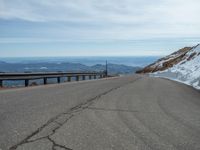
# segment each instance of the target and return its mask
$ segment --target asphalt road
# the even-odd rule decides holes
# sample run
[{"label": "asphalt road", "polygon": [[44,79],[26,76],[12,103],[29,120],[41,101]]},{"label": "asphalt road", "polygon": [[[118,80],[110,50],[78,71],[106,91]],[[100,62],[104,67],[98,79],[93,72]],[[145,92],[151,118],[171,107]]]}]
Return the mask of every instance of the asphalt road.
[{"label": "asphalt road", "polygon": [[136,76],[123,77],[70,83],[66,83],[58,85],[52,85],[6,90],[0,91],[0,149],[5,150],[11,149],[12,150],[78,150],[200,150],[200,92],[188,86],[168,80],[135,75]]}]

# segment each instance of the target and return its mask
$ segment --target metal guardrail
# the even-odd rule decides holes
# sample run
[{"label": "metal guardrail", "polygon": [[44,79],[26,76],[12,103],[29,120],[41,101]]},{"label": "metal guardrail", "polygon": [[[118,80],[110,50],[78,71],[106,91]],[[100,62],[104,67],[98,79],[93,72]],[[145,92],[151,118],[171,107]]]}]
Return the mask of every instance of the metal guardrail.
[{"label": "metal guardrail", "polygon": [[96,79],[98,75],[100,79],[106,77],[106,73],[104,72],[71,72],[49,72],[41,73],[37,72],[39,73],[0,73],[0,87],[3,87],[3,81],[8,80],[23,80],[25,81],[25,85],[26,87],[29,86],[29,80],[43,79],[45,85],[46,83],[47,85],[47,79],[50,78],[57,78],[57,82],[60,83],[61,81],[61,77],[67,77],[67,81],[70,82],[72,77],[76,77],[76,81],[79,81],[80,77],[82,77],[82,80],[85,80],[87,75],[90,78],[88,79],[92,79],[92,75],[94,79]]}]

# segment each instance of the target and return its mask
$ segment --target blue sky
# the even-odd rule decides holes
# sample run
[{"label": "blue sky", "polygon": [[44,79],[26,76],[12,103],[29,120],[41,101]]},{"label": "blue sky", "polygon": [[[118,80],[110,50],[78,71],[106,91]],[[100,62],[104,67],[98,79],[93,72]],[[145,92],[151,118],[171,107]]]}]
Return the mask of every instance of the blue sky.
[{"label": "blue sky", "polygon": [[166,55],[182,47],[197,45],[200,41],[200,21],[199,17],[200,11],[200,0],[194,0],[187,1],[183,0],[100,0],[64,0],[60,1],[56,0],[0,0],[0,57],[49,56],[133,56]]}]

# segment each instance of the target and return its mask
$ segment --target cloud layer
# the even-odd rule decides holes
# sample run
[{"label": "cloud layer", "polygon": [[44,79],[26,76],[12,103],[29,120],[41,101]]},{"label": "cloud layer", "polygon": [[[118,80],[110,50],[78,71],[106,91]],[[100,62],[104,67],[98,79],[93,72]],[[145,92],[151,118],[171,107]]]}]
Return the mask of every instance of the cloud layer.
[{"label": "cloud layer", "polygon": [[158,34],[163,33],[167,34],[182,35],[182,34],[186,35],[190,34],[195,35],[199,35],[200,31],[199,28],[200,24],[200,20],[198,15],[200,14],[200,0],[192,0],[188,1],[182,0],[117,0],[64,0],[60,1],[54,0],[10,0],[0,0],[0,18],[7,19],[20,19],[28,21],[39,22],[51,22],[55,21],[66,22],[73,22],[82,23],[97,24],[104,27],[113,28],[117,28],[116,30],[123,28],[129,29],[137,34],[138,29],[141,33],[154,34]]},{"label": "cloud layer", "polygon": [[200,0],[192,0],[188,1],[184,0],[100,0],[61,0],[63,1],[54,0],[0,0],[0,33],[1,31],[0,39],[1,39],[0,43],[16,43],[14,42],[23,43],[29,43],[58,41],[62,42],[67,41],[89,42],[94,42],[126,40],[127,41],[136,40],[156,39],[161,38],[163,39],[168,38],[183,38],[188,39],[200,37],[200,21],[199,17],[200,11]]}]

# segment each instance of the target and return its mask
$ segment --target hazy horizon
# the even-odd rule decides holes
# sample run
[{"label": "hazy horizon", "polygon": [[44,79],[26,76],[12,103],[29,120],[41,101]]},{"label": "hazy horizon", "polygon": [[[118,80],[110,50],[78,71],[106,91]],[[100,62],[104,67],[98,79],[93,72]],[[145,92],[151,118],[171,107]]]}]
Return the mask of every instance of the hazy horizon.
[{"label": "hazy horizon", "polygon": [[97,55],[91,56],[87,55],[83,56],[77,56],[79,55],[75,56],[76,55],[72,56],[67,56],[67,55],[65,56],[7,56],[1,57],[0,55],[0,58],[63,58],[70,57],[68,58],[72,57],[83,58],[91,57],[89,58],[96,57],[101,57],[99,58],[104,57],[104,58],[107,57],[114,57],[112,58],[119,57],[137,57],[135,58],[140,57],[144,57],[142,58],[147,57],[163,57],[166,55],[145,55],[141,56],[143,55],[133,56],[135,55],[130,56],[124,55],[125,56],[111,55],[104,55],[106,56],[101,55]]}]

